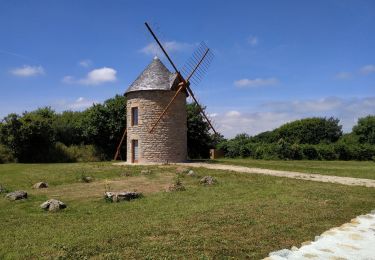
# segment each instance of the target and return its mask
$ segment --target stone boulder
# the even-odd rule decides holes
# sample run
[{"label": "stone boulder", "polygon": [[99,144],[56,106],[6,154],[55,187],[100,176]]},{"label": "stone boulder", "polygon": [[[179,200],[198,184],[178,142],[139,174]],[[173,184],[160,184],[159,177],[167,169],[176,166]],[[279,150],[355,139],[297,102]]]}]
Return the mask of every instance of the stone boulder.
[{"label": "stone boulder", "polygon": [[41,208],[47,211],[59,211],[57,210],[65,209],[67,207],[66,204],[58,200],[54,199],[50,199],[40,205]]},{"label": "stone boulder", "polygon": [[82,176],[81,179],[81,181],[85,183],[89,183],[93,181],[93,177],[89,176]]},{"label": "stone boulder", "polygon": [[205,176],[200,180],[200,184],[205,185],[212,185],[216,183],[217,183],[217,181],[214,177],[210,176]]},{"label": "stone boulder", "polygon": [[105,199],[106,199],[113,202],[125,201],[124,200],[128,201],[139,198],[143,196],[142,193],[138,192],[133,192],[125,191],[123,192],[105,192]]},{"label": "stone boulder", "polygon": [[189,169],[185,167],[177,167],[176,169],[176,173],[179,174],[185,174],[189,172]]},{"label": "stone boulder", "polygon": [[147,169],[145,169],[141,171],[141,174],[144,175],[148,175],[152,174],[152,171]]},{"label": "stone boulder", "polygon": [[39,182],[33,185],[34,190],[35,189],[49,188],[48,187],[48,183],[44,182]]},{"label": "stone boulder", "polygon": [[184,185],[183,185],[181,181],[177,181],[177,182],[168,187],[167,191],[173,192],[174,191],[185,191],[186,189]]},{"label": "stone boulder", "polygon": [[28,196],[27,192],[23,191],[17,191],[9,193],[6,195],[6,199],[7,198],[11,200],[18,200],[27,199],[27,195]]},{"label": "stone boulder", "polygon": [[196,174],[193,170],[189,170],[187,174],[187,176],[194,177],[196,176]]}]

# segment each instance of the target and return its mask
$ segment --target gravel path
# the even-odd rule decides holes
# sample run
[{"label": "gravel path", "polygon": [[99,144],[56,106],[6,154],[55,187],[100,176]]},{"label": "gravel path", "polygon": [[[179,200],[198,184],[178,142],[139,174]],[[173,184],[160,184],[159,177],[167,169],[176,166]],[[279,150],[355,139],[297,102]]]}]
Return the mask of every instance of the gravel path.
[{"label": "gravel path", "polygon": [[375,259],[375,210],[368,214],[359,216],[347,223],[339,227],[333,228],[316,237],[314,242],[305,241],[300,248],[294,247],[290,250],[288,249],[284,249],[270,253],[268,257],[264,260],[288,260],[311,259],[357,259],[366,260]]},{"label": "gravel path", "polygon": [[223,170],[238,172],[255,174],[272,175],[270,176],[284,177],[296,179],[307,180],[321,182],[336,183],[345,185],[358,186],[362,186],[375,188],[375,180],[358,178],[344,177],[325,175],[304,173],[288,171],[273,170],[257,168],[252,168],[241,166],[230,165],[220,164],[198,163],[180,163],[176,165],[182,165],[188,167],[203,167],[208,169]]}]

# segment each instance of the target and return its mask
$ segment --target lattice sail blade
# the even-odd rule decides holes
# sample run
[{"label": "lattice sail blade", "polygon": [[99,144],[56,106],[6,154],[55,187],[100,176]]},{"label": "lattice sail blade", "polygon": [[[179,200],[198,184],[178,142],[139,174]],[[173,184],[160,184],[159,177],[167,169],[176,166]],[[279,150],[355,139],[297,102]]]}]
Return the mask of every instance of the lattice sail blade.
[{"label": "lattice sail blade", "polygon": [[202,80],[208,69],[214,57],[214,55],[204,42],[201,42],[191,56],[186,62],[181,71],[181,75],[188,81],[194,85],[198,85]]}]

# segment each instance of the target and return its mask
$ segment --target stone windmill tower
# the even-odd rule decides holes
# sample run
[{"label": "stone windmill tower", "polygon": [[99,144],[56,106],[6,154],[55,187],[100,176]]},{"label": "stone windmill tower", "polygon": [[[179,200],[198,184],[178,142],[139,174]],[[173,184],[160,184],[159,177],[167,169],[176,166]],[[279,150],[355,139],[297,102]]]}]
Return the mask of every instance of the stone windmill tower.
[{"label": "stone windmill tower", "polygon": [[150,126],[156,122],[158,118],[175,94],[179,83],[180,83],[176,73],[171,73],[156,56],[153,60],[128,89],[125,94],[127,102],[127,161],[132,163],[135,162],[181,162],[187,160],[187,130],[186,107],[186,92],[181,92],[178,94],[170,108],[171,113],[167,113],[164,118],[160,121],[157,128],[150,132]]},{"label": "stone windmill tower", "polygon": [[127,127],[116,150],[115,161],[119,157],[121,146],[126,136],[127,150],[127,163],[166,163],[183,162],[187,160],[187,129],[186,98],[190,95],[197,104],[201,112],[215,133],[216,132],[211,123],[196,99],[190,87],[190,81],[196,84],[203,72],[199,69],[203,67],[207,68],[213,56],[209,51],[205,44],[201,44],[195,52],[182,73],[178,70],[161,44],[147,23],[145,24],[174,69],[174,73],[170,72],[157,56],[129,87],[125,94],[127,102],[127,112],[126,116],[127,120]]}]

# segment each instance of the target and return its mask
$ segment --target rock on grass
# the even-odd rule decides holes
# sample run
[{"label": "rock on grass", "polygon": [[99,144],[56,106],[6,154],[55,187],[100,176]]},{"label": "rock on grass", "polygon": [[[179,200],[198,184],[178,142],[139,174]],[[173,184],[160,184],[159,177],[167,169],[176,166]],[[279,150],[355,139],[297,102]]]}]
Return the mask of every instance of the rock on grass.
[{"label": "rock on grass", "polygon": [[48,183],[44,182],[39,182],[33,185],[34,190],[35,189],[48,188]]},{"label": "rock on grass", "polygon": [[152,174],[152,171],[147,169],[145,169],[141,171],[141,175],[148,175]]},{"label": "rock on grass", "polygon": [[49,199],[51,200],[48,200],[39,206],[42,208],[42,209],[50,211],[57,211],[63,209],[65,209],[67,207],[66,204],[58,200],[54,199]]},{"label": "rock on grass", "polygon": [[111,201],[111,202],[128,201],[135,199],[140,198],[143,196],[142,193],[138,192],[133,192],[126,191],[122,192],[105,192],[105,199]]},{"label": "rock on grass", "polygon": [[6,195],[6,199],[7,198],[11,200],[18,200],[27,199],[27,195],[28,196],[27,192],[23,191],[17,191],[9,193]]},{"label": "rock on grass", "polygon": [[181,181],[176,181],[175,183],[168,187],[167,191],[173,192],[174,191],[185,191],[186,189],[184,185],[183,185]]},{"label": "rock on grass", "polygon": [[217,181],[214,177],[210,176],[205,176],[200,180],[200,184],[205,185],[212,185],[217,183]]}]

